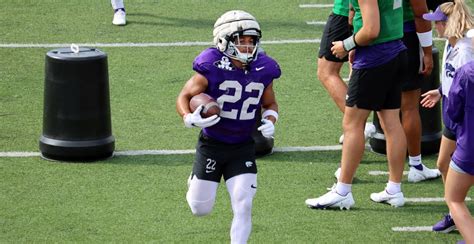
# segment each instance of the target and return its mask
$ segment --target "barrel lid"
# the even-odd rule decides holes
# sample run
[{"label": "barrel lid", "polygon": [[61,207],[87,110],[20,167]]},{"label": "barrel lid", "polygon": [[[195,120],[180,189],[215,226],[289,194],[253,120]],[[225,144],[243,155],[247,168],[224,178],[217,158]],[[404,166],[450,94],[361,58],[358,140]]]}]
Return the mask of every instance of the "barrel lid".
[{"label": "barrel lid", "polygon": [[54,59],[74,61],[90,60],[99,59],[105,58],[107,56],[106,53],[105,53],[100,50],[95,48],[85,47],[72,46],[69,48],[60,48],[52,50],[48,52],[47,51],[47,56]]}]

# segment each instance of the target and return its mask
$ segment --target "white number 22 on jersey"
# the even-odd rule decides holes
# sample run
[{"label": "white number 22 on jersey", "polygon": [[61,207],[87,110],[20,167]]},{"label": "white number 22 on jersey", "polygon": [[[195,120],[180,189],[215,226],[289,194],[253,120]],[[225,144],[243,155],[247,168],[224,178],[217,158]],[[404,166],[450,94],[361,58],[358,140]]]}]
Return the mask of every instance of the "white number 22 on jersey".
[{"label": "white number 22 on jersey", "polygon": [[[239,120],[252,120],[255,116],[256,109],[251,110],[253,111],[248,111],[250,105],[256,105],[258,104],[263,93],[264,87],[263,83],[258,83],[252,82],[246,85],[244,91],[242,85],[238,81],[232,80],[227,80],[220,84],[219,89],[225,91],[230,88],[235,89],[235,93],[232,95],[224,95],[220,96],[217,100],[218,103],[223,109],[224,103],[235,103],[242,98],[242,92],[249,93],[253,91],[258,91],[258,97],[248,97],[243,103],[240,112]],[[238,109],[231,109],[230,111],[226,111],[222,110],[219,116],[231,119],[236,119],[239,113]]]}]

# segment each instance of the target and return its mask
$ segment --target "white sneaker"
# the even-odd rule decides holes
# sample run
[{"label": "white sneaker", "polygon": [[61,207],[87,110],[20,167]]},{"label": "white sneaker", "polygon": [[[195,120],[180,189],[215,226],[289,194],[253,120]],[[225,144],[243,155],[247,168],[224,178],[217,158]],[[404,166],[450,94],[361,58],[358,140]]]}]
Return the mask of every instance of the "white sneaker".
[{"label": "white sneaker", "polygon": [[375,135],[376,131],[375,125],[371,122],[369,122],[365,124],[364,135],[365,140],[367,141],[367,140]]},{"label": "white sneaker", "polygon": [[[365,141],[366,141],[375,135],[376,131],[376,129],[373,123],[372,122],[368,122],[365,124],[364,133],[364,137]],[[339,144],[343,144],[344,136],[344,134],[342,134],[339,139]]]},{"label": "white sneaker", "polygon": [[121,10],[116,11],[114,15],[112,23],[115,25],[122,26],[126,24],[126,15],[125,11]]},{"label": "white sneaker", "polygon": [[341,167],[340,167],[335,171],[334,175],[337,180],[339,180],[341,173]]},{"label": "white sneaker", "polygon": [[437,178],[441,176],[440,170],[436,169],[430,169],[424,165],[420,164],[422,166],[422,170],[420,170],[414,167],[415,166],[410,166],[409,172],[408,175],[408,182],[410,182],[414,183],[426,180]]},{"label": "white sneaker", "polygon": [[318,198],[307,199],[305,202],[308,207],[311,208],[321,209],[332,208],[338,208],[342,210],[345,209],[349,210],[355,203],[351,192],[349,192],[346,196],[342,196],[337,193],[334,187],[333,189],[322,196]]},{"label": "white sneaker", "polygon": [[390,194],[385,190],[381,191],[383,192],[376,193],[372,193],[370,196],[371,200],[375,202],[381,203],[385,203],[389,204],[394,207],[400,207],[404,205],[405,201],[404,197],[402,192],[401,192],[394,194]]}]

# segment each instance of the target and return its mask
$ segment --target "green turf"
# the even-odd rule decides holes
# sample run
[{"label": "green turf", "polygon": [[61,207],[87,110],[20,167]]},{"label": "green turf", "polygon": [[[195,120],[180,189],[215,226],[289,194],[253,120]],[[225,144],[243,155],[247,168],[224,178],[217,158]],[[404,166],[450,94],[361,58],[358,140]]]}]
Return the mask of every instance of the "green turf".
[{"label": "green turf", "polygon": [[[229,243],[229,231],[232,214],[225,186],[220,187],[215,208],[211,215],[203,218],[193,217],[185,201],[186,181],[192,166],[193,155],[155,156],[123,156],[93,163],[64,163],[45,161],[38,157],[22,158],[0,158],[0,243],[33,242],[57,243],[70,242],[92,242]],[[395,226],[430,226],[448,211],[444,203],[410,203],[399,209],[370,202],[369,193],[382,190],[387,176],[368,176],[370,170],[387,170],[385,157],[367,151],[354,181],[355,210],[347,211],[314,211],[305,207],[303,200],[323,194],[334,181],[332,175],[340,159],[340,151],[331,152],[277,153],[259,160],[259,189],[254,202],[252,243],[334,243],[342,242],[365,243],[453,243],[461,238],[458,233],[446,235],[428,232],[396,233],[390,229]],[[330,9],[301,9],[297,5],[309,2],[284,0],[280,1],[199,1],[195,0],[165,1],[126,0],[128,23],[124,28],[111,25],[112,11],[108,1],[76,0],[3,0],[0,12],[0,43],[95,43],[211,41],[213,22],[224,11],[237,8],[249,11],[258,18],[263,30],[263,40],[312,39],[320,38],[323,27],[306,25],[309,20],[325,21]],[[191,63],[204,46],[188,47],[149,47],[145,48],[115,47],[99,48],[108,54],[113,134],[116,138],[116,150],[171,149],[193,149],[199,130],[185,128],[175,110],[175,99],[184,82],[193,74]],[[327,145],[336,144],[341,132],[341,114],[316,78],[316,62],[317,44],[280,44],[263,46],[266,52],[280,62],[283,74],[274,86],[280,108],[280,119],[277,125],[275,143],[277,147]],[[0,151],[38,151],[38,139],[42,131],[44,68],[45,53],[52,48],[0,48]],[[410,185],[404,178],[403,188],[406,197],[443,197],[441,179]],[[436,155],[424,157],[424,162],[434,168]],[[343,76],[349,75],[345,66]],[[332,3],[321,0],[317,3]],[[474,209],[470,201],[469,208]]]}]

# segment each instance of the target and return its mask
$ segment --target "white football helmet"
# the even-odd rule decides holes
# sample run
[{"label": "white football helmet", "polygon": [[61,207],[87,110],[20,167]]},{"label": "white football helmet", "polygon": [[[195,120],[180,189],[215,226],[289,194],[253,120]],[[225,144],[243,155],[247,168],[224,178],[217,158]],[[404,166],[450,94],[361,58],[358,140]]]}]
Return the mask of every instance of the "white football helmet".
[{"label": "white football helmet", "polygon": [[[245,64],[249,63],[257,58],[261,32],[260,27],[254,16],[244,11],[238,10],[232,10],[225,13],[220,17],[219,17],[214,25],[214,29],[213,33],[214,39],[214,43],[218,49],[231,59],[237,60]],[[244,35],[254,36],[254,45],[239,45],[239,36]],[[251,52],[242,52],[236,47],[243,47]]]}]

